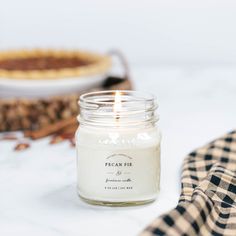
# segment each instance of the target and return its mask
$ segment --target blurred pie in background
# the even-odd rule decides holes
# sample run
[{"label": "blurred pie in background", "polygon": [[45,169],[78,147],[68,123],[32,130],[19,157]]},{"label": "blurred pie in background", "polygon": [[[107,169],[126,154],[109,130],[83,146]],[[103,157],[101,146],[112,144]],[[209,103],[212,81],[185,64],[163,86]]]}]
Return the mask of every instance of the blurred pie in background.
[{"label": "blurred pie in background", "polygon": [[0,52],[0,98],[12,98],[16,97],[33,98],[38,98],[48,96],[54,96],[79,92],[101,85],[105,79],[107,74],[111,67],[111,58],[107,55],[102,55],[94,53],[81,51],[59,50],[21,50],[19,51],[10,51]]}]

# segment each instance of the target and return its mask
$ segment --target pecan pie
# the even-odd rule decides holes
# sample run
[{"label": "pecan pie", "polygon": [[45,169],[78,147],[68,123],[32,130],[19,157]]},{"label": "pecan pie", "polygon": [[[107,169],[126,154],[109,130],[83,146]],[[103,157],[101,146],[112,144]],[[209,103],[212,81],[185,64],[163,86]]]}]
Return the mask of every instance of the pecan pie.
[{"label": "pecan pie", "polygon": [[19,51],[10,51],[0,52],[0,78],[27,79],[47,79],[71,77],[88,75],[92,75],[106,71],[111,65],[111,60],[109,56],[86,52],[80,51],[60,50],[23,50]]}]

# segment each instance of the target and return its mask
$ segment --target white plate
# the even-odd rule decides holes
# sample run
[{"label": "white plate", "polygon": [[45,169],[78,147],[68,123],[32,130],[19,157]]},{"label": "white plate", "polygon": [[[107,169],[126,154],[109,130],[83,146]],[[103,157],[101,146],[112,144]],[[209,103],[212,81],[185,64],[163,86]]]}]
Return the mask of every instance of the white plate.
[{"label": "white plate", "polygon": [[98,74],[94,76],[79,77],[71,78],[54,79],[50,80],[51,79],[40,80],[8,79],[0,78],[0,98],[11,98],[15,97],[36,98],[48,96],[54,96],[72,93],[79,92],[98,86],[102,84],[106,77],[106,73]]}]

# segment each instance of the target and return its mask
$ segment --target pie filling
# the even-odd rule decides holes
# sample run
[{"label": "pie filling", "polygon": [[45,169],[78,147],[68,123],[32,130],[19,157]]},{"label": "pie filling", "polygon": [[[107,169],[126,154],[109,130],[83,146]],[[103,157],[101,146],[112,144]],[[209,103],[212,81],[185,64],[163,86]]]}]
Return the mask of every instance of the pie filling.
[{"label": "pie filling", "polygon": [[64,57],[66,58],[61,57],[45,56],[43,57],[38,57],[18,58],[4,59],[0,59],[0,69],[12,71],[17,70],[25,71],[36,70],[42,70],[59,69],[74,68],[82,66],[86,66],[91,64],[94,62],[88,61],[87,61],[78,57]]}]

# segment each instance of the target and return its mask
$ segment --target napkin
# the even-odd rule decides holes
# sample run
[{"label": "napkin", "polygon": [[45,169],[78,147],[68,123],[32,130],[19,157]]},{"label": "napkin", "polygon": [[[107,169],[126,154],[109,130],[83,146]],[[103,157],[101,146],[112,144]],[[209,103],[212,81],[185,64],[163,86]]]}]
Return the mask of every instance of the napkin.
[{"label": "napkin", "polygon": [[144,236],[159,235],[180,236],[190,236],[199,235],[205,236],[209,235],[218,236],[224,235],[229,236],[236,236],[236,149],[236,131],[234,131],[194,151],[187,156],[184,161],[182,170],[181,183],[182,190],[178,205],[174,209],[158,218],[147,227],[141,235]]}]

